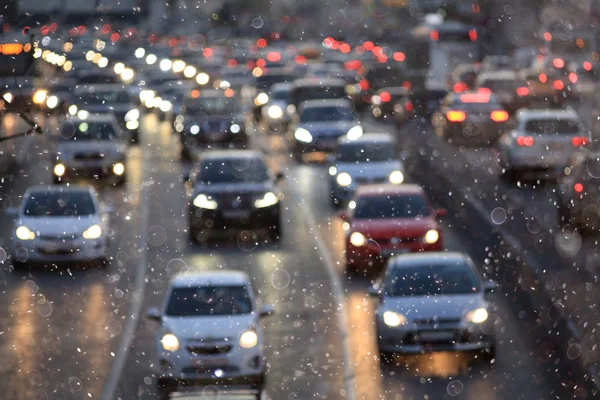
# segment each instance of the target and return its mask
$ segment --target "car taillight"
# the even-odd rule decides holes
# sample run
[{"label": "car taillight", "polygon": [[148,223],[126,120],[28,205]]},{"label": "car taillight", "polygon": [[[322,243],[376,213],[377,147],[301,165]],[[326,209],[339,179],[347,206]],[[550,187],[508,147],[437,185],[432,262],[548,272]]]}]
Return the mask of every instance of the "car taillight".
[{"label": "car taillight", "polygon": [[412,83],[409,81],[405,81],[402,83],[402,87],[408,90],[410,90],[412,87]]},{"label": "car taillight", "polygon": [[525,87],[518,87],[516,90],[517,95],[520,96],[527,96],[529,93],[529,88]]},{"label": "car taillight", "polygon": [[508,120],[509,116],[507,112],[503,110],[495,110],[490,113],[490,117],[493,121],[498,122],[504,122]]},{"label": "car taillight", "polygon": [[479,93],[487,94],[491,94],[491,90],[490,88],[482,87],[480,88],[478,88],[477,91]]},{"label": "car taillight", "polygon": [[592,67],[592,63],[588,61],[587,61],[583,63],[583,68],[587,71],[591,71],[593,66]]},{"label": "car taillight", "polygon": [[575,72],[571,72],[570,74],[569,72],[568,78],[571,83],[576,83],[578,81],[578,77],[576,73]]},{"label": "car taillight", "polygon": [[362,91],[364,91],[368,90],[369,86],[369,84],[368,80],[364,79],[363,79],[359,81],[359,85]]},{"label": "car taillight", "polygon": [[414,108],[412,102],[408,101],[409,102],[406,102],[404,107],[405,111],[410,112],[412,112]]},{"label": "car taillight", "polygon": [[434,41],[438,41],[439,39],[439,32],[436,30],[432,30],[430,33],[430,39]]},{"label": "car taillight", "polygon": [[584,146],[588,144],[588,138],[584,136],[580,136],[578,137],[573,137],[571,141],[573,146],[575,147]]},{"label": "car taillight", "polygon": [[539,81],[542,83],[546,83],[548,80],[548,78],[546,74],[544,73],[540,73],[539,76]]},{"label": "car taillight", "polygon": [[555,68],[560,69],[564,68],[565,64],[564,60],[560,58],[556,58],[553,60],[553,64]]},{"label": "car taillight", "polygon": [[448,111],[446,115],[447,120],[453,122],[461,122],[465,120],[466,118],[466,113],[462,111],[458,111],[452,110],[454,111]]},{"label": "car taillight", "polygon": [[564,88],[564,83],[560,80],[555,80],[553,83],[553,88],[557,90],[563,90]]},{"label": "car taillight", "polygon": [[390,101],[391,100],[391,96],[389,92],[381,92],[379,95],[380,98],[382,102],[386,103]]},{"label": "car taillight", "polygon": [[477,31],[475,29],[471,29],[468,34],[471,41],[476,41],[478,36]]},{"label": "car taillight", "polygon": [[576,193],[582,193],[584,190],[584,186],[583,184],[578,182],[579,183],[575,183],[573,188]]},{"label": "car taillight", "polygon": [[534,142],[534,141],[533,137],[529,136],[520,136],[516,138],[517,145],[518,145],[522,147],[529,147],[533,146]]},{"label": "car taillight", "polygon": [[457,93],[459,93],[463,92],[467,90],[467,87],[465,83],[461,82],[458,82],[453,85],[453,91]]}]

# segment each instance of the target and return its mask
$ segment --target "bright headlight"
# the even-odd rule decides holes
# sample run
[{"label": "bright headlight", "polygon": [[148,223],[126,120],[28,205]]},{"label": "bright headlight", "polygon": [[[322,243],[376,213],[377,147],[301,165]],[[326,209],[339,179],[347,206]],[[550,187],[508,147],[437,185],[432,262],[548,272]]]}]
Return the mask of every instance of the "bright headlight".
[{"label": "bright headlight", "polygon": [[189,65],[185,67],[183,72],[185,77],[187,78],[191,78],[195,76],[197,71],[196,68],[190,65]]},{"label": "bright headlight", "polygon": [[173,72],[178,73],[180,73],[185,70],[186,64],[184,61],[181,60],[177,60],[173,62],[172,67]]},{"label": "bright headlight", "polygon": [[363,135],[363,130],[362,126],[358,125],[350,129],[347,134],[347,138],[350,140],[355,140],[359,138]]},{"label": "bright headlight", "polygon": [[196,82],[201,85],[205,85],[209,82],[210,78],[209,75],[203,72],[200,72],[196,77]]},{"label": "bright headlight", "polygon": [[230,127],[230,131],[235,134],[240,132],[241,130],[241,128],[239,124],[232,124]]},{"label": "bright headlight", "polygon": [[365,245],[366,243],[366,236],[359,232],[353,232],[350,236],[350,242],[353,246],[357,247],[361,247]]},{"label": "bright headlight", "polygon": [[265,93],[261,93],[257,95],[254,101],[255,105],[260,106],[261,106],[265,104],[269,101],[269,96]]},{"label": "bright headlight", "polygon": [[25,226],[19,226],[16,231],[16,235],[18,239],[23,240],[33,240],[35,237],[35,233]]},{"label": "bright headlight", "polygon": [[167,112],[171,111],[173,108],[173,106],[171,102],[167,100],[163,100],[160,106],[159,107],[161,111],[166,113]]},{"label": "bright headlight", "polygon": [[41,104],[45,102],[47,96],[47,92],[44,90],[39,90],[35,92],[33,96],[33,102],[37,104]]},{"label": "bright headlight", "polygon": [[116,175],[121,176],[125,172],[125,168],[124,164],[119,162],[120,163],[116,163],[113,167],[113,173]]},{"label": "bright headlight", "polygon": [[179,348],[179,341],[177,337],[173,334],[168,333],[170,334],[165,334],[161,339],[161,344],[164,350],[174,352],[178,350]]},{"label": "bright headlight", "polygon": [[255,347],[258,343],[258,337],[257,333],[253,330],[248,330],[246,331],[245,331],[241,334],[239,339],[239,343],[242,348],[246,348],[246,349]]},{"label": "bright headlight", "polygon": [[430,230],[428,231],[427,231],[424,237],[424,239],[425,243],[429,244],[433,244],[437,242],[439,239],[439,234],[437,230]]},{"label": "bright headlight", "polygon": [[128,111],[125,116],[125,120],[126,122],[130,121],[134,121],[139,119],[140,115],[140,113],[138,109],[131,109],[133,110]]},{"label": "bright headlight", "polygon": [[263,208],[272,206],[278,203],[279,199],[278,198],[275,194],[271,192],[267,192],[263,197],[255,200],[254,205],[257,208]]},{"label": "bright headlight", "polygon": [[273,119],[279,119],[283,116],[283,112],[282,108],[276,105],[272,105],[274,106],[270,106],[267,112],[268,116]]},{"label": "bright headlight", "polygon": [[68,111],[70,115],[75,116],[77,114],[78,108],[76,105],[71,105],[70,107],[69,105]]},{"label": "bright headlight", "polygon": [[159,67],[161,70],[165,72],[170,70],[172,67],[172,61],[169,59],[162,59],[160,62]]},{"label": "bright headlight", "polygon": [[340,186],[345,187],[349,186],[352,182],[352,178],[351,177],[348,173],[344,172],[342,172],[337,176],[336,181]]},{"label": "bright headlight", "polygon": [[77,111],[77,117],[84,120],[88,118],[89,116],[89,112],[85,110],[81,110]]},{"label": "bright headlight", "polygon": [[120,75],[125,69],[125,65],[121,62],[117,62],[113,67],[113,70],[115,74]]},{"label": "bright headlight", "polygon": [[59,102],[59,100],[57,96],[53,95],[51,96],[49,96],[46,101],[46,104],[48,108],[53,109],[57,107]]},{"label": "bright headlight", "polygon": [[99,224],[94,224],[83,233],[83,237],[86,239],[97,239],[101,237],[102,235],[102,229]]},{"label": "bright headlight", "polygon": [[470,322],[478,324],[482,323],[486,321],[488,317],[488,313],[486,309],[484,308],[478,308],[478,309],[471,311],[466,314],[465,315],[465,321]]},{"label": "bright headlight", "polygon": [[6,102],[11,103],[13,99],[13,95],[11,93],[7,92],[8,93],[4,93],[3,98]]},{"label": "bright headlight", "polygon": [[64,164],[59,163],[54,166],[53,172],[55,176],[61,177],[65,174],[66,170]]},{"label": "bright headlight", "polygon": [[139,128],[139,121],[137,120],[133,120],[135,121],[127,121],[126,124],[126,128],[129,130],[134,130]]},{"label": "bright headlight", "polygon": [[193,201],[193,205],[198,208],[214,210],[217,209],[218,205],[216,201],[213,200],[207,196],[203,194],[198,194]]},{"label": "bright headlight", "polygon": [[335,176],[337,173],[337,168],[334,166],[330,166],[328,171],[331,176]]},{"label": "bright headlight", "polygon": [[406,323],[407,322],[407,318],[403,315],[392,311],[387,311],[383,313],[383,322],[388,326],[392,327],[396,327]]},{"label": "bright headlight", "polygon": [[402,172],[398,170],[394,170],[396,171],[392,171],[389,176],[389,182],[393,184],[400,184],[404,182],[404,176]]},{"label": "bright headlight", "polygon": [[313,141],[313,137],[312,136],[308,130],[301,128],[297,128],[294,134],[295,139],[301,142],[307,143],[311,143]]},{"label": "bright headlight", "polygon": [[194,135],[197,135],[200,131],[200,127],[198,125],[194,125],[190,127],[190,133]]}]

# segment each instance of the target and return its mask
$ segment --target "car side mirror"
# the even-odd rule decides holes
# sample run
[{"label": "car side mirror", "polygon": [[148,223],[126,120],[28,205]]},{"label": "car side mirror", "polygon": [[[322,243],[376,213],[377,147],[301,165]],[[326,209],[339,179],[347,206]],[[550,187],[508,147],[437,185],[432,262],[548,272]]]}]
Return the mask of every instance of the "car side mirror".
[{"label": "car side mirror", "polygon": [[484,292],[487,294],[491,294],[495,292],[498,288],[499,286],[497,282],[493,280],[489,280],[484,283]]},{"label": "car side mirror", "polygon": [[436,210],[436,216],[439,217],[444,217],[448,215],[448,210],[444,208],[440,208]]},{"label": "car side mirror", "polygon": [[160,322],[162,321],[162,317],[159,311],[156,307],[152,307],[147,310],[146,317],[148,319],[156,322]]},{"label": "car side mirror", "polygon": [[338,217],[343,220],[346,221],[349,219],[349,216],[346,210],[340,210],[338,213]]},{"label": "car side mirror", "polygon": [[274,307],[271,305],[263,305],[260,310],[259,316],[262,318],[265,317],[270,316],[274,314]]},{"label": "car side mirror", "polygon": [[16,207],[10,207],[4,210],[4,211],[7,216],[15,218],[18,214],[18,208]]}]

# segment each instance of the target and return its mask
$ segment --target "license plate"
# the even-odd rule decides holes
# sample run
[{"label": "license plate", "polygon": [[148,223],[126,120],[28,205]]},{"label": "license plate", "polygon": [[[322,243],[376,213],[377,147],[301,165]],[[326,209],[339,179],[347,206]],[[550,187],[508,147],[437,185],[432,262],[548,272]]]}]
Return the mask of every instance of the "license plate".
[{"label": "license plate", "polygon": [[419,333],[420,341],[449,341],[453,339],[454,337],[454,333],[452,332],[447,332],[441,331],[443,332],[422,332],[420,335]]},{"label": "license plate", "polygon": [[223,217],[229,219],[242,219],[249,218],[250,214],[250,212],[245,210],[226,210],[228,211],[223,211]]},{"label": "license plate", "polygon": [[219,367],[228,365],[228,360],[229,359],[220,357],[221,358],[207,358],[197,359],[193,361],[194,366],[199,367]]},{"label": "license plate", "polygon": [[398,249],[383,249],[382,251],[382,255],[385,257],[390,257],[392,256],[406,254],[410,252],[410,249],[404,248],[400,248]]},{"label": "license plate", "polygon": [[565,147],[564,144],[556,143],[552,144],[548,147],[552,150],[555,150],[560,151],[564,150]]}]

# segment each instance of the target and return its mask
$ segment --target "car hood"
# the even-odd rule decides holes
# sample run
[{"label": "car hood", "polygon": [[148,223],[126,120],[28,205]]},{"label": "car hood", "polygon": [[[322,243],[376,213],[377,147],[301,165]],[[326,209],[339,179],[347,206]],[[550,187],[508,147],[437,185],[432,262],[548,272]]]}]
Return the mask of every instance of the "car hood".
[{"label": "car hood", "polygon": [[324,137],[331,136],[338,137],[344,135],[353,127],[360,124],[354,121],[337,121],[333,122],[317,122],[303,123],[299,125],[299,128],[303,128],[310,132],[312,136],[319,136]]},{"label": "car hood", "polygon": [[126,113],[131,110],[135,108],[135,106],[129,103],[124,103],[122,104],[77,104],[78,108],[89,112],[93,114],[96,113],[107,113],[112,112],[116,114],[121,114]]},{"label": "car hood", "polygon": [[74,217],[21,217],[17,222],[17,226],[25,226],[38,235],[60,237],[69,237],[73,235],[80,235],[91,226],[95,224],[102,224],[101,216],[95,215],[94,216]]},{"label": "car hood", "polygon": [[245,182],[237,183],[203,185],[197,185],[194,191],[195,195],[202,194],[214,195],[219,194],[233,194],[256,193],[263,193],[274,190],[274,184],[269,181],[264,181],[266,182],[250,183]]},{"label": "car hood", "polygon": [[436,219],[429,218],[384,218],[367,220],[365,219],[356,219],[352,221],[351,227],[352,231],[356,231],[362,233],[368,237],[407,236],[412,237],[425,234],[428,230],[440,228]]},{"label": "car hood", "polygon": [[394,160],[395,161],[377,162],[351,163],[338,163],[336,166],[338,173],[344,172],[348,173],[351,177],[376,178],[383,178],[388,177],[391,172],[397,170],[404,171],[404,167],[400,161]]},{"label": "car hood", "polygon": [[400,313],[406,316],[409,320],[422,319],[430,319],[435,317],[444,318],[460,318],[467,312],[480,308],[487,308],[487,303],[480,292],[471,294],[459,295],[417,296],[391,297],[386,297],[378,310],[380,314],[386,311],[392,311]]},{"label": "car hood", "polygon": [[244,315],[212,316],[188,317],[177,317],[175,316],[163,318],[163,331],[166,333],[171,333],[183,340],[187,339],[212,338],[216,339],[225,338],[231,338],[236,340],[243,331],[248,329],[257,327],[257,322],[255,314],[246,314]]},{"label": "car hood", "polygon": [[244,117],[236,115],[234,117],[230,114],[226,114],[222,115],[196,116],[184,117],[185,125],[195,125],[204,126],[210,124],[215,124],[217,123],[229,126],[229,124],[237,123],[238,124],[243,125]]},{"label": "car hood", "polygon": [[88,141],[76,142],[62,142],[58,144],[56,152],[64,158],[69,158],[76,154],[84,154],[86,155],[102,153],[108,158],[117,158],[125,155],[125,146],[121,143],[113,141]]}]

